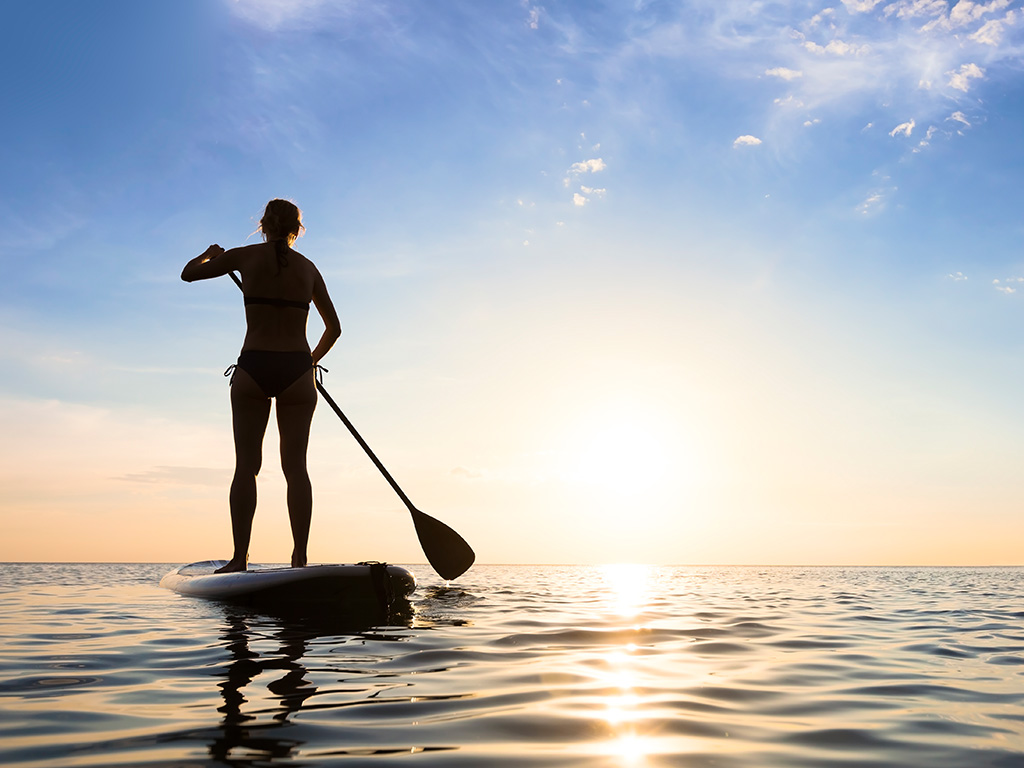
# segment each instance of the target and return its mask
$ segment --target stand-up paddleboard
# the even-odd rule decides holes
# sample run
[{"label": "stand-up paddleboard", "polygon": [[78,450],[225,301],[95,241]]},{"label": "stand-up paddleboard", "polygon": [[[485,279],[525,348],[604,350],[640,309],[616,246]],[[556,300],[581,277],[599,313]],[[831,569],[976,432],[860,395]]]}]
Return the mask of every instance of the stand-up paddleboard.
[{"label": "stand-up paddleboard", "polygon": [[379,563],[313,565],[301,568],[250,566],[247,571],[217,574],[216,570],[227,563],[223,560],[211,560],[182,566],[166,574],[159,585],[184,595],[244,604],[288,609],[315,606],[325,606],[343,609],[361,609],[371,605],[388,609],[395,600],[407,599],[417,586],[414,575],[403,567]]}]

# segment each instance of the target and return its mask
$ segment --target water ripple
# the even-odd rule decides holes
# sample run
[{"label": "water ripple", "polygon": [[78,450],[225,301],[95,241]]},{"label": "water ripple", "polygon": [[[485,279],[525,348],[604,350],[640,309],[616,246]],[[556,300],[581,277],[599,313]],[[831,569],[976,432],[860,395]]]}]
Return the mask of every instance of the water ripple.
[{"label": "water ripple", "polygon": [[869,767],[1018,768],[1024,765],[1024,611],[1024,571],[1017,569],[882,569],[477,567],[451,587],[416,569],[425,583],[394,627],[343,626],[336,620],[289,620],[173,595],[155,587],[166,566],[37,566],[30,570],[0,565],[0,718],[4,766],[47,768],[66,765],[212,766],[557,766],[769,768]]}]

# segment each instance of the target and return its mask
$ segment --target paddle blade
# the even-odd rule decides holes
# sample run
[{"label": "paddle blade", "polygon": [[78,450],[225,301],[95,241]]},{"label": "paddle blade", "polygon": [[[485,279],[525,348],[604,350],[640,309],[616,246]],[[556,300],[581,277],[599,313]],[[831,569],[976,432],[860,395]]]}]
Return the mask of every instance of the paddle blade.
[{"label": "paddle blade", "polygon": [[416,531],[423,551],[434,570],[445,580],[453,580],[467,571],[475,561],[475,554],[470,546],[458,533],[442,522],[414,508],[410,507]]}]

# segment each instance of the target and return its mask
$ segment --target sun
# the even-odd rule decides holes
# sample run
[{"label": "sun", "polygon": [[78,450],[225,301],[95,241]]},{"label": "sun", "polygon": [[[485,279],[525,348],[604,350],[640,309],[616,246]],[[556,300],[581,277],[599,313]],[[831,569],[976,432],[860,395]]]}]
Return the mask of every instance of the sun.
[{"label": "sun", "polygon": [[634,411],[604,413],[587,420],[578,428],[566,456],[566,476],[570,482],[599,490],[620,494],[642,494],[663,486],[671,477],[688,471],[688,461],[679,455],[678,443],[668,432],[666,425],[654,415]]}]

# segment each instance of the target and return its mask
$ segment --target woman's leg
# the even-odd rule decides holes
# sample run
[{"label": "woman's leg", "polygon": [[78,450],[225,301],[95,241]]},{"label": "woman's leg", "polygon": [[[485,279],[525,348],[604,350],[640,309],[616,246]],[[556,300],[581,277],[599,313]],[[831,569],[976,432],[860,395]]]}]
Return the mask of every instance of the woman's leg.
[{"label": "woman's leg", "polygon": [[235,450],[235,470],[230,491],[230,506],[234,552],[231,561],[217,572],[243,571],[247,568],[248,551],[257,499],[256,478],[261,468],[262,456],[262,444],[270,413],[270,401],[245,370],[236,368],[231,388],[232,419]]},{"label": "woman's leg", "polygon": [[281,465],[287,484],[287,502],[294,545],[291,561],[292,567],[304,567],[307,562],[307,549],[312,507],[312,490],[307,468],[307,451],[311,421],[317,400],[312,370],[283,391],[277,398],[277,417],[280,439]]}]

